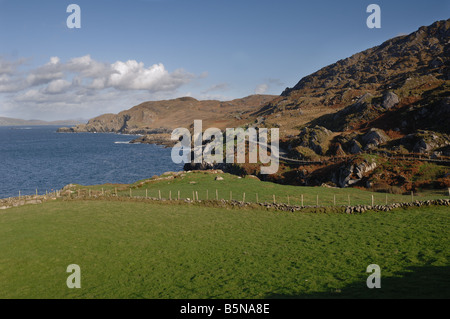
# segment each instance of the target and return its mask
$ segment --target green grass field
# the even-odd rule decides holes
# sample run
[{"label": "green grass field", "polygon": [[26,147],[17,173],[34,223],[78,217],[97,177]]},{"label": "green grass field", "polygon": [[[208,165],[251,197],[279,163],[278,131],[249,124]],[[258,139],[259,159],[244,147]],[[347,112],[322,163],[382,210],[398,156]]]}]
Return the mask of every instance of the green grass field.
[{"label": "green grass field", "polygon": [[[447,207],[430,207],[419,209],[397,210],[387,213],[370,212],[360,215],[300,213],[286,213],[264,210],[214,208],[193,204],[176,204],[111,200],[59,200],[37,205],[28,205],[0,212],[0,298],[339,298],[353,297],[358,298],[450,298],[450,279],[449,212]],[[66,284],[68,264],[78,264],[81,268],[81,289],[68,289]],[[368,289],[366,267],[370,264],[378,264],[381,268],[381,289]]]},{"label": "green grass field", "polygon": [[[413,199],[410,194],[406,195],[390,194],[371,192],[353,188],[301,187],[264,182],[247,177],[243,178],[225,173],[213,174],[205,172],[194,172],[169,180],[143,180],[130,185],[99,185],[79,188],[85,191],[89,189],[98,193],[102,190],[108,194],[115,194],[116,189],[119,196],[130,197],[130,187],[132,197],[149,197],[158,198],[160,192],[162,198],[169,198],[176,199],[179,191],[182,199],[193,198],[193,192],[198,194],[199,200],[216,199],[216,190],[219,199],[230,199],[243,201],[245,192],[245,202],[254,202],[273,202],[273,194],[276,202],[294,205],[301,205],[303,196],[303,206],[315,206],[318,200],[320,206],[345,205],[360,205],[372,205],[372,195],[374,195],[374,205],[383,205],[387,203],[402,202],[410,202],[414,200],[423,200],[443,198],[449,198],[448,190],[431,190],[415,193]],[[225,179],[221,181],[215,180],[216,175]]]}]

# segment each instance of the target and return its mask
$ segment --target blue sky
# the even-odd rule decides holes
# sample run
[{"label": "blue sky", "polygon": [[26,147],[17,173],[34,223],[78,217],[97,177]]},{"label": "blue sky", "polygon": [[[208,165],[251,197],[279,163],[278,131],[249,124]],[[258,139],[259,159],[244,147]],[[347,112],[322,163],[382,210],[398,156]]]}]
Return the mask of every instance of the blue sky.
[{"label": "blue sky", "polygon": [[[89,0],[20,1],[0,0],[0,116],[47,119],[87,118],[109,112],[118,112],[144,101],[190,96],[200,99],[214,99],[227,100],[257,93],[280,94],[285,88],[294,86],[302,77],[338,60],[379,44],[392,37],[413,32],[423,25],[429,25],[438,20],[449,19],[450,0],[407,1],[355,0],[276,1],[258,0],[131,0],[127,1]],[[381,5],[382,29],[368,29],[366,7],[372,3]],[[71,2],[81,6],[81,29],[68,29],[66,8]]]}]

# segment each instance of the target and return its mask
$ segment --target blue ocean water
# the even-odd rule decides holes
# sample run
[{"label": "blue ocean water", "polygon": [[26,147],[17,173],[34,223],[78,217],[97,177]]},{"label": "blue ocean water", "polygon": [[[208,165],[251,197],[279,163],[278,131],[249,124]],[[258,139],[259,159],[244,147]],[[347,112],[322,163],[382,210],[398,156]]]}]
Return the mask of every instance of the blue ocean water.
[{"label": "blue ocean water", "polygon": [[137,136],[102,133],[56,133],[57,126],[23,126],[19,127],[0,127],[0,198],[18,196],[20,190],[22,195],[35,194],[37,188],[40,194],[61,188],[66,185],[72,183],[87,185],[110,183],[130,183],[169,171],[181,171],[184,165],[173,163],[171,159],[171,149],[160,146],[147,144],[127,144]]}]

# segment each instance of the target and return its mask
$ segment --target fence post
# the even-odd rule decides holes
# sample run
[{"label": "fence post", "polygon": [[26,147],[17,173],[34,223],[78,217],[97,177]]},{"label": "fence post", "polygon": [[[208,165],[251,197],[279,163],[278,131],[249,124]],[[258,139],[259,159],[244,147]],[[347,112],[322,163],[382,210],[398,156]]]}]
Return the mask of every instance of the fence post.
[{"label": "fence post", "polygon": [[130,193],[130,198],[132,198],[132,189],[131,188],[129,189]]},{"label": "fence post", "polygon": [[148,189],[146,189],[145,199],[146,198],[147,200],[148,196]]},{"label": "fence post", "polygon": [[319,206],[319,196],[317,193],[316,198],[316,206]]},{"label": "fence post", "polygon": [[276,198],[274,193],[273,198],[273,202],[275,205],[276,201]]},{"label": "fence post", "polygon": [[259,203],[258,193],[256,193],[256,203]]},{"label": "fence post", "polygon": [[243,202],[245,202],[245,191],[243,194]]},{"label": "fence post", "polygon": [[334,193],[333,202],[334,206],[336,206],[336,196]]},{"label": "fence post", "polygon": [[220,199],[218,197],[218,190],[216,188],[216,200]]},{"label": "fence post", "polygon": [[178,200],[180,200],[180,191],[178,189]]},{"label": "fence post", "polygon": [[[36,187],[36,196],[38,196],[38,189]],[[450,193],[450,188],[449,190],[449,195]]]},{"label": "fence post", "polygon": [[414,194],[412,190],[411,192],[411,199],[413,203],[414,201]]},{"label": "fence post", "polygon": [[172,194],[170,189],[169,194],[169,199],[171,202],[172,198],[171,194]]},{"label": "fence post", "polygon": [[371,205],[373,208],[374,204],[374,196],[372,193],[371,198]]},{"label": "fence post", "polygon": [[304,198],[302,193],[301,196],[301,206],[304,207]]},{"label": "fence post", "polygon": [[199,201],[198,192],[196,190],[195,194],[196,192],[196,200]]},{"label": "fence post", "polygon": [[102,187],[102,196],[104,196],[104,189]]},{"label": "fence post", "polygon": [[195,200],[195,193],[196,192],[192,191],[192,198],[194,202]]},{"label": "fence post", "polygon": [[158,195],[160,201],[161,199],[161,192],[162,191],[158,190]]},{"label": "fence post", "polygon": [[230,191],[230,202],[232,199],[232,191]]},{"label": "fence post", "polygon": [[118,196],[117,189],[117,187],[115,187],[115,195]]}]

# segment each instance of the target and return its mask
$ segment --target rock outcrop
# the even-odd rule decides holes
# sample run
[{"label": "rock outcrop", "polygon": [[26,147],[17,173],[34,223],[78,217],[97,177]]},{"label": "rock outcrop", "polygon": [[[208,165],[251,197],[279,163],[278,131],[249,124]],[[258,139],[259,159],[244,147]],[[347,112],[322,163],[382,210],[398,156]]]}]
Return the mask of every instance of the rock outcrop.
[{"label": "rock outcrop", "polygon": [[392,92],[388,92],[384,95],[382,105],[385,109],[389,110],[390,109],[399,103],[400,101],[399,97],[394,93]]},{"label": "rock outcrop", "polygon": [[414,153],[429,153],[445,147],[450,146],[450,136],[446,134],[439,133],[431,131],[423,131],[421,130],[416,133],[410,134],[399,140],[399,144],[403,146],[410,151]]},{"label": "rock outcrop", "polygon": [[331,179],[333,183],[342,188],[348,187],[357,183],[368,173],[372,172],[377,166],[376,162],[363,161],[363,162],[357,164],[352,162],[344,165],[338,168],[334,173]]},{"label": "rock outcrop", "polygon": [[361,139],[364,144],[364,150],[368,150],[373,149],[382,144],[383,144],[389,140],[389,137],[385,134],[383,130],[372,128],[371,130],[364,135],[363,135]]},{"label": "rock outcrop", "polygon": [[320,126],[316,126],[314,127],[307,127],[302,129],[298,137],[298,145],[312,149],[315,153],[320,155],[324,155],[327,149],[329,139],[332,134],[332,132],[325,128]]}]

